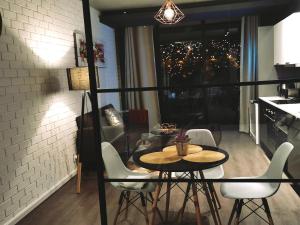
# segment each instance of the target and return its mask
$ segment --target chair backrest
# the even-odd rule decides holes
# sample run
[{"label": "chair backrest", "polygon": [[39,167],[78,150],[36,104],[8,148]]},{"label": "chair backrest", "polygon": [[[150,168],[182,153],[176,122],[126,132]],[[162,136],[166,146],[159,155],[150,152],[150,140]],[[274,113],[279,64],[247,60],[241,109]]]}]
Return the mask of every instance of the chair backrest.
[{"label": "chair backrest", "polygon": [[190,143],[192,144],[201,145],[213,146],[215,147],[217,146],[213,136],[211,132],[212,131],[210,131],[206,129],[191,129],[186,132],[186,133],[191,139]]},{"label": "chair backrest", "polygon": [[117,151],[116,150],[110,143],[106,142],[102,142],[101,144],[102,150],[102,155],[105,167],[107,173],[109,178],[123,178],[125,177],[127,173],[127,169],[123,163]]},{"label": "chair backrest", "polygon": [[288,158],[294,147],[291,143],[287,142],[285,142],[279,146],[273,156],[270,164],[269,167],[263,177],[271,179],[281,179],[283,173],[284,167]]}]

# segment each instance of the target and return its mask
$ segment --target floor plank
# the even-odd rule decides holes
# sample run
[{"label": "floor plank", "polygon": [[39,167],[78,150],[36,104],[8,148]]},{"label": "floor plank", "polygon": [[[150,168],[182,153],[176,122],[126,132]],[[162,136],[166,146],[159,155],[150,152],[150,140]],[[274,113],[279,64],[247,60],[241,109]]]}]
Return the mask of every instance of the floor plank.
[{"label": "floor plank", "polygon": [[[76,186],[75,179],[73,179],[17,224],[20,225],[34,225],[38,224],[49,225],[94,225],[99,224],[99,212],[98,199],[95,173],[83,174],[82,189],[82,194],[76,194]],[[269,163],[259,146],[255,145],[248,135],[230,131],[224,131],[222,134],[222,139],[220,147],[228,151],[230,155],[229,161],[224,165],[225,177],[246,176],[253,176],[262,174],[266,169]],[[288,184],[282,184],[277,194],[269,199],[269,203],[275,224],[280,225],[300,225],[300,201],[299,197]],[[108,184],[106,185],[107,207],[109,224],[112,224],[113,217],[117,207],[119,192]],[[172,219],[181,205],[183,200],[183,193],[176,187],[172,192],[171,196],[170,213],[170,224],[173,224]],[[145,224],[144,217],[133,208],[130,208],[128,219],[124,220],[122,215],[117,224],[132,225],[136,225]],[[226,199],[221,197],[219,191],[219,184],[215,184],[221,201],[222,207],[220,211],[221,217],[223,224],[227,224],[228,218],[233,204],[233,200]],[[199,194],[199,198],[203,222],[204,225],[214,224],[213,223],[206,201],[203,195]],[[188,202],[184,216],[183,225],[195,224],[194,209],[192,202]],[[255,216],[251,216],[241,224],[250,225],[261,225],[266,224]],[[159,203],[159,208],[164,209],[164,198]],[[247,210],[242,210],[242,215],[248,214]],[[161,224],[158,218],[157,224]],[[185,188],[183,183],[181,188]],[[148,209],[150,213],[150,205]]]}]

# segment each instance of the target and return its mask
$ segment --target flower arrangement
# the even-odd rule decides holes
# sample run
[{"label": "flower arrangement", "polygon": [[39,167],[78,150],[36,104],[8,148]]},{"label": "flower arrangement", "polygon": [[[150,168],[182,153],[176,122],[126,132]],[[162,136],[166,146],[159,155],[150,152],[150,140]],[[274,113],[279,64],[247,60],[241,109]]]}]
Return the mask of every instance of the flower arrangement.
[{"label": "flower arrangement", "polygon": [[176,137],[175,140],[177,142],[189,142],[190,140],[191,139],[187,136],[189,135],[186,135],[186,131],[183,130],[182,129]]},{"label": "flower arrangement", "polygon": [[176,136],[175,140],[177,153],[179,156],[183,156],[187,155],[188,148],[188,144],[190,140],[190,139],[184,130],[181,130],[179,134]]}]

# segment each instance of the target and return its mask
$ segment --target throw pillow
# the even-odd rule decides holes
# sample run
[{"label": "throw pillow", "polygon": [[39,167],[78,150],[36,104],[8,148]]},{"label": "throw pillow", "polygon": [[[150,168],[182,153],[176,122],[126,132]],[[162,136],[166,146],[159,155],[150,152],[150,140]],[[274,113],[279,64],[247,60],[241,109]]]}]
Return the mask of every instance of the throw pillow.
[{"label": "throw pillow", "polygon": [[114,126],[122,125],[123,124],[123,120],[119,113],[120,112],[118,112],[113,108],[108,108],[104,110],[105,116],[107,121],[109,125]]}]

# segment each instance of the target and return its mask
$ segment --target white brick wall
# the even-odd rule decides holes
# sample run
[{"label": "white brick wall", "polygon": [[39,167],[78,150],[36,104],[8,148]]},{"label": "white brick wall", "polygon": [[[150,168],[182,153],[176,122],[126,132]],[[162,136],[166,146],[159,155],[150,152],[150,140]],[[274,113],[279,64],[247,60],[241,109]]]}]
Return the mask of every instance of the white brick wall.
[{"label": "white brick wall", "polygon": [[80,0],[0,0],[0,11],[3,17],[4,26],[0,38],[0,224],[5,224],[25,208],[32,203],[74,171],[75,167],[72,156],[75,152],[75,141],[76,131],[75,116],[79,114],[80,108],[80,92],[68,92],[65,68],[74,66],[73,30],[84,30],[82,11],[82,4]]}]

